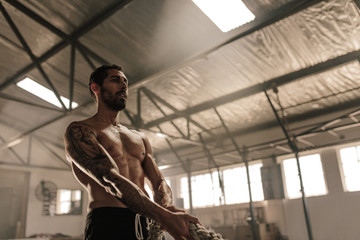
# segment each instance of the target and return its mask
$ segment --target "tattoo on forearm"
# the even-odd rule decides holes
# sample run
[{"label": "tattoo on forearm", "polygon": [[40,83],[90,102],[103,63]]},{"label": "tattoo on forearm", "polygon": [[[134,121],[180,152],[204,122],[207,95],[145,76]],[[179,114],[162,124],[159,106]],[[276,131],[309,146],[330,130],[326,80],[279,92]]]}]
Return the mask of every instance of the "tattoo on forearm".
[{"label": "tattoo on forearm", "polygon": [[126,179],[122,178],[120,181],[116,174],[110,174],[108,180],[115,183],[115,188],[121,191],[120,193],[116,194],[116,197],[128,207],[129,209],[146,217],[154,218],[154,212],[153,210],[155,206],[144,192],[136,185],[130,181]]}]

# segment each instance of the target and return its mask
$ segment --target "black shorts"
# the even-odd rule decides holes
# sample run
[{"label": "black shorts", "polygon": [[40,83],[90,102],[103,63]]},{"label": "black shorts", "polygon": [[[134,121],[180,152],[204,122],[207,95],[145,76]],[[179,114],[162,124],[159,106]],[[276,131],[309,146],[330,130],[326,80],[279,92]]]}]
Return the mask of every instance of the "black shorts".
[{"label": "black shorts", "polygon": [[[135,226],[135,222],[136,214],[127,208],[113,207],[99,207],[101,208],[96,208],[89,212],[86,219],[85,240],[137,240]],[[148,235],[146,228],[147,227],[146,218],[140,217],[141,226],[143,237],[146,240]],[[139,225],[137,227],[140,232]]]}]

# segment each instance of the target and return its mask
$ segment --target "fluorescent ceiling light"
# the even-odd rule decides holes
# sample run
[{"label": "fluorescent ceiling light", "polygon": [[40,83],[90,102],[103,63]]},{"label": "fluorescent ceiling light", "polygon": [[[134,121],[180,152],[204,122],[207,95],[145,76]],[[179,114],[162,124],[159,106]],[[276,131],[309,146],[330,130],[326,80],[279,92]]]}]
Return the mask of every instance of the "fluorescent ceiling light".
[{"label": "fluorescent ceiling light", "polygon": [[160,171],[161,170],[167,169],[171,167],[171,165],[163,165],[158,167]]},{"label": "fluorescent ceiling light", "polygon": [[159,137],[163,138],[167,138],[169,136],[163,133],[158,132],[155,134]]},{"label": "fluorescent ceiling light", "polygon": [[10,148],[22,142],[24,140],[21,138],[17,139],[16,139],[10,142],[6,145],[9,149]]},{"label": "fluorescent ceiling light", "polygon": [[255,17],[253,13],[247,8],[241,0],[193,0],[194,3],[214,22],[223,32],[227,32],[250,21],[252,21]]},{"label": "fluorescent ceiling light", "polygon": [[[23,89],[52,104],[60,108],[62,108],[61,104],[58,100],[54,92],[31,79],[27,77],[22,80],[18,82],[17,83],[16,85]],[[69,99],[66,98],[62,96],[60,96],[61,99],[65,106],[69,106]],[[76,102],[72,102],[72,108],[76,108],[78,105]]]}]

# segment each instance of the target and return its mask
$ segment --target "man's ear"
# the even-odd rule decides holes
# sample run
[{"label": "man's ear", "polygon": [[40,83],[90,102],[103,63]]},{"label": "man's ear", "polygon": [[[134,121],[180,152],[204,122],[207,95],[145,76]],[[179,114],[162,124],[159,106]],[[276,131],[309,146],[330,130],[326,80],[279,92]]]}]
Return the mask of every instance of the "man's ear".
[{"label": "man's ear", "polygon": [[100,92],[101,87],[97,84],[95,83],[91,83],[91,86],[90,84],[91,89],[95,94],[99,94]]}]

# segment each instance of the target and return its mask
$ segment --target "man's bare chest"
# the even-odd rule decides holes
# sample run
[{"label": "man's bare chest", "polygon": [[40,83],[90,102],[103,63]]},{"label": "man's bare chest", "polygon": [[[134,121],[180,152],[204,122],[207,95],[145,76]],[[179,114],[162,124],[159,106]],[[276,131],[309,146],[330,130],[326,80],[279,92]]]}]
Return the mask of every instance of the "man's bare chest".
[{"label": "man's bare chest", "polygon": [[109,155],[115,159],[123,159],[127,161],[132,160],[130,159],[141,161],[145,158],[145,148],[144,143],[142,137],[138,134],[125,128],[114,126],[110,126],[102,130],[101,131],[98,136],[98,140],[105,149],[109,154]]}]

